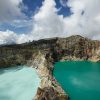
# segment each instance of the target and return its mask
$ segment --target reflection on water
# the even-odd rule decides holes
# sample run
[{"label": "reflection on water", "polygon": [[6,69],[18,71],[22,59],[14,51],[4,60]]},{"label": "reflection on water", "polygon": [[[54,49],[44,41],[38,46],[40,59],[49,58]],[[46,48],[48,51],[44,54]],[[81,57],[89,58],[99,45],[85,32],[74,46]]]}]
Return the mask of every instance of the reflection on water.
[{"label": "reflection on water", "polygon": [[68,93],[69,93],[69,94],[71,98],[71,100],[100,100],[100,63],[94,63],[85,61],[81,62],[73,62],[69,61],[67,62],[59,62],[55,64],[54,71],[54,75],[59,82],[62,86],[64,90]]},{"label": "reflection on water", "polygon": [[40,80],[36,72],[33,68],[22,66],[23,67],[19,66],[21,67],[17,67],[9,69],[0,69],[0,74],[1,72],[0,77],[0,100],[32,100],[32,99],[36,93],[37,88],[39,85]]}]

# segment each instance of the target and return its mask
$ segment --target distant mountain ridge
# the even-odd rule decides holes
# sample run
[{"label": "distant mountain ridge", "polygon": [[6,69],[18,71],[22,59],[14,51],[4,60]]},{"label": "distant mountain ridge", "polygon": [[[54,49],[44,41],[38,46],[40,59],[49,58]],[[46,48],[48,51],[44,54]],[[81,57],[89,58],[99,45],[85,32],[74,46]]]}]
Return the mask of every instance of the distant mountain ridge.
[{"label": "distant mountain ridge", "polygon": [[96,40],[92,40],[87,38],[85,38],[79,35],[75,35],[65,38],[57,38],[59,37],[47,39],[42,39],[37,41],[33,41],[28,43],[19,44],[3,45],[0,46],[0,67],[6,66],[4,67],[10,66],[23,64],[27,63],[27,61],[31,59],[33,54],[35,54],[39,51],[40,51],[47,54],[48,56],[48,57],[52,55],[54,61],[63,60],[77,60],[79,59],[84,60],[88,60],[99,61],[100,59],[100,41]]}]

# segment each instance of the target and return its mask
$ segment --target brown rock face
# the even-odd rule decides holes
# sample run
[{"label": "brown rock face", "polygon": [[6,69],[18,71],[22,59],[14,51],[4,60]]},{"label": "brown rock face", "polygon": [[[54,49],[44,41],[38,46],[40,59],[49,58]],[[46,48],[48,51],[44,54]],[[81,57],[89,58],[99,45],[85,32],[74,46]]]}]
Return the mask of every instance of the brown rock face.
[{"label": "brown rock face", "polygon": [[46,87],[42,89],[40,88],[38,88],[37,93],[37,98],[34,100],[68,100],[68,97],[64,95],[59,94],[56,90],[55,91],[53,87]]},{"label": "brown rock face", "polygon": [[73,36],[65,38],[58,38],[56,42],[54,47],[51,48],[53,49],[49,52],[52,52],[52,58],[57,61],[62,60],[87,60],[96,61],[100,61],[100,52],[99,54],[100,50],[100,41],[93,40],[86,38],[83,37],[78,35],[74,35],[76,36]]},{"label": "brown rock face", "polygon": [[100,54],[98,54],[98,53],[100,49],[100,41],[92,40],[88,39],[78,35],[74,35],[76,36],[73,36],[65,38],[58,38],[44,39],[27,43],[21,44],[8,45],[4,45],[0,46],[0,67],[8,67],[17,65],[21,65],[25,64],[31,60],[33,54],[36,54],[39,50],[45,53],[47,52],[47,60],[51,55],[51,61],[56,62],[54,61],[65,60],[77,60],[75,59],[87,60],[100,61]]},{"label": "brown rock face", "polygon": [[33,100],[68,100],[68,96],[64,91],[56,80],[52,75],[52,66],[53,66],[51,62],[47,61],[49,60],[45,58],[45,54],[44,54],[40,52],[39,52],[37,56],[35,57],[33,62],[32,63],[33,67],[36,68],[38,74],[41,79],[40,85],[37,91],[36,95]]}]

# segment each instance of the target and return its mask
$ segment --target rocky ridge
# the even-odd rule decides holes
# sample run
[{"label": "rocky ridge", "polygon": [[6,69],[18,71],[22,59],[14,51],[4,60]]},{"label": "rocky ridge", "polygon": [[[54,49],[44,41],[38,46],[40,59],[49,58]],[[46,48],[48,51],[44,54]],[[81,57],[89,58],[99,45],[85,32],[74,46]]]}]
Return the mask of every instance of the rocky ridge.
[{"label": "rocky ridge", "polygon": [[48,65],[48,62],[45,57],[45,54],[42,54],[40,51],[38,55],[37,55],[32,63],[33,67],[36,69],[39,76],[41,80],[40,86],[37,91],[37,93],[33,100],[68,100],[68,96],[64,91],[56,80],[53,76],[52,73],[53,67],[52,63]]}]

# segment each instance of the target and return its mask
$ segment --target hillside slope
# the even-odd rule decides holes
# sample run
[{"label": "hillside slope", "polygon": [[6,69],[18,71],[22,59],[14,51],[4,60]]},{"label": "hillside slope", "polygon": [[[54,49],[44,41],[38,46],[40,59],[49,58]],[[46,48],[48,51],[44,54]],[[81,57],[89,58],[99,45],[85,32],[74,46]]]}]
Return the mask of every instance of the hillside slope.
[{"label": "hillside slope", "polygon": [[0,67],[7,67],[12,66],[25,64],[31,60],[33,54],[35,54],[39,51],[40,51],[47,54],[46,58],[51,58],[49,57],[50,55],[53,61],[54,62],[60,60],[85,60],[100,61],[100,41],[92,40],[88,39],[78,35],[74,35],[76,36],[73,36],[65,38],[60,38],[44,39],[40,40],[31,42],[30,43],[18,44],[10,45],[0,46]]}]

